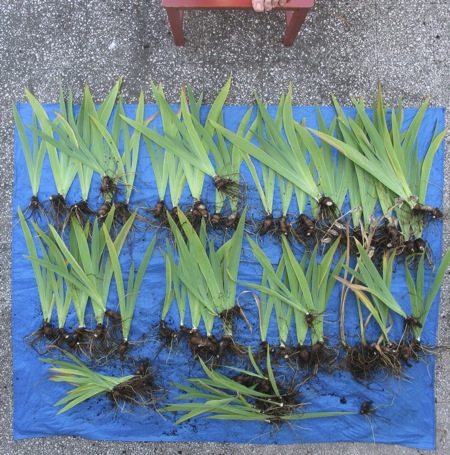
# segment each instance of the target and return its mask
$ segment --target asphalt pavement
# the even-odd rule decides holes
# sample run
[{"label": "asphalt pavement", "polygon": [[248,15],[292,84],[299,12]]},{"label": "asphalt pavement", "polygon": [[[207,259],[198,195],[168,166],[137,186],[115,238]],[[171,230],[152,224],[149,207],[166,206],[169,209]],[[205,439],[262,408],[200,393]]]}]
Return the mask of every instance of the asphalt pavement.
[{"label": "asphalt pavement", "polygon": [[[444,0],[317,0],[293,46],[285,49],[281,43],[284,26],[284,13],[276,12],[258,14],[248,11],[189,12],[185,14],[186,47],[175,47],[165,12],[157,0],[0,0],[0,189],[0,360],[1,364],[0,389],[0,454],[16,454],[162,454],[312,454],[316,455],[389,454],[410,455],[430,452],[396,446],[385,446],[374,444],[350,444],[278,446],[184,443],[126,443],[93,441],[70,437],[43,438],[14,441],[12,437],[11,272],[11,199],[13,176],[13,130],[12,103],[26,101],[24,90],[26,86],[41,102],[58,103],[59,83],[73,91],[75,101],[80,101],[84,84],[88,85],[95,100],[101,100],[121,75],[124,79],[122,92],[126,103],[137,102],[140,90],[145,90],[147,102],[152,102],[149,81],[161,83],[169,101],[178,102],[182,82],[189,83],[197,94],[203,91],[205,104],[212,101],[229,76],[233,75],[233,83],[228,100],[228,104],[252,104],[255,90],[266,103],[277,103],[281,94],[292,82],[294,103],[298,105],[330,105],[330,93],[334,93],[342,105],[350,105],[352,96],[373,100],[378,83],[382,84],[385,101],[392,104],[402,95],[405,107],[418,107],[428,95],[432,106],[450,107],[450,0]],[[450,454],[450,351],[444,351],[439,355],[436,373],[436,400],[437,406],[436,455]],[[443,284],[438,344],[450,345],[449,278]],[[450,142],[447,136],[444,194],[448,195],[449,185],[448,177]],[[449,221],[444,221],[444,243],[448,247],[450,238]],[[444,213],[450,213],[450,202],[444,198]]]}]

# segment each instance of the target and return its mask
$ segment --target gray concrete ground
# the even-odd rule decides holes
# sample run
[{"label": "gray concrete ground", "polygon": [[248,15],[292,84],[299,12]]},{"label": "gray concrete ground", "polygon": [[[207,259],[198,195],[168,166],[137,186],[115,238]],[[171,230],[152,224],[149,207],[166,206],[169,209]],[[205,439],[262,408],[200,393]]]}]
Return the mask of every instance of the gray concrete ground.
[{"label": "gray concrete ground", "polygon": [[[80,453],[89,454],[190,453],[227,454],[289,454],[420,454],[420,450],[399,447],[357,444],[284,446],[280,447],[246,445],[133,443],[98,442],[72,438],[55,438],[12,441],[11,320],[11,292],[10,269],[11,241],[11,192],[13,177],[13,124],[11,103],[25,100],[23,88],[28,87],[41,102],[58,102],[58,82],[73,90],[76,100],[80,100],[83,84],[88,84],[95,99],[101,100],[120,75],[124,76],[123,92],[126,102],[136,102],[140,89],[145,90],[151,103],[148,81],[161,82],[170,101],[178,102],[181,83],[187,81],[197,92],[204,91],[206,103],[212,100],[229,75],[233,74],[233,85],[229,98],[231,104],[251,103],[254,89],[266,102],[277,102],[280,92],[293,82],[295,104],[330,104],[329,95],[332,91],[343,105],[350,104],[350,96],[373,97],[378,81],[383,85],[386,101],[394,103],[401,94],[407,107],[417,106],[428,95],[435,106],[450,106],[450,0],[318,0],[293,47],[284,49],[280,44],[284,19],[281,13],[257,14],[250,12],[192,12],[185,15],[186,46],[180,49],[174,46],[164,11],[156,0],[0,0],[0,147],[1,151],[0,246],[0,307],[1,373],[0,454]],[[436,387],[437,413],[437,455],[450,454],[450,353],[446,352],[438,359]],[[444,285],[439,334],[440,344],[450,344],[449,280]],[[449,167],[450,140],[447,136],[446,174]],[[448,246],[450,237],[449,223],[445,223],[445,241]],[[445,200],[444,211],[449,212],[450,202]]]}]

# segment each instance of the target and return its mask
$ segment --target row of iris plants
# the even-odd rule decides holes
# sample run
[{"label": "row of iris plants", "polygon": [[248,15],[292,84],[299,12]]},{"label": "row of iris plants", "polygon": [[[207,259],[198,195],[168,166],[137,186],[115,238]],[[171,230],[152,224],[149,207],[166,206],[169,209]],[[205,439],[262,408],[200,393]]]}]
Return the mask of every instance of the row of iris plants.
[{"label": "row of iris plants", "polygon": [[[81,104],[75,107],[72,94],[62,95],[53,115],[29,92],[25,91],[33,113],[27,125],[14,107],[16,129],[26,162],[31,190],[29,205],[17,212],[36,281],[42,321],[25,340],[41,354],[41,360],[52,365],[50,380],[72,384],[70,392],[57,403],[62,413],[95,396],[106,395],[117,405],[151,405],[163,412],[183,412],[177,423],[205,414],[213,419],[262,421],[277,424],[293,420],[370,413],[368,401],[355,411],[306,412],[300,386],[310,377],[344,367],[356,378],[368,381],[379,373],[402,377],[405,365],[435,350],[420,339],[450,261],[450,251],[434,264],[432,252],[423,237],[427,225],[443,219],[442,210],[426,202],[432,164],[447,131],[436,129],[423,154],[419,154],[419,133],[429,100],[419,108],[410,122],[405,122],[401,99],[395,109],[385,107],[380,87],[370,115],[362,99],[353,100],[354,114],[349,116],[332,96],[335,115],[329,123],[316,108],[316,129],[294,118],[291,86],[272,109],[255,94],[256,104],[245,111],[234,132],[227,127],[225,104],[231,84],[230,78],[207,111],[189,87],[182,86],[179,106],[169,105],[161,86],[150,86],[158,112],[146,118],[143,93],[131,116],[127,114],[118,81],[101,104],[96,105],[86,86]],[[184,383],[174,384],[184,393],[177,398],[184,403],[167,403],[149,360],[139,362],[130,376],[104,375],[107,365],[131,359],[149,338],[133,339],[131,332],[142,333],[138,301],[143,309],[157,316],[159,348],[185,347],[184,354],[202,367]],[[41,200],[41,175],[48,162],[56,191],[46,200]],[[408,293],[401,305],[392,282],[397,269],[402,267]],[[357,342],[347,342],[346,316],[351,312],[359,330]],[[332,307],[338,310],[336,344],[325,329]],[[143,173],[149,173],[158,200],[144,201],[146,186],[141,186]],[[143,304],[147,288],[161,287],[163,298]],[[82,198],[73,203],[68,202],[72,185],[77,187]],[[156,267],[163,270],[165,280],[152,282]],[[146,153],[148,168],[139,167],[141,153]],[[139,235],[146,242],[134,256]],[[77,323],[70,331],[67,321],[75,314]],[[279,374],[288,366],[292,374]]]}]

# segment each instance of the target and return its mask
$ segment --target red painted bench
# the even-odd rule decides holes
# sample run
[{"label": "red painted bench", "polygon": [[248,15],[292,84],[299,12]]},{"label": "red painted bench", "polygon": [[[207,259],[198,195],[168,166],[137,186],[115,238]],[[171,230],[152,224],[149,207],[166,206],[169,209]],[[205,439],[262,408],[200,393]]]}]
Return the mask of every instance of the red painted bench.
[{"label": "red painted bench", "polygon": [[[169,22],[176,46],[183,46],[185,42],[182,25],[183,23],[183,15],[185,10],[253,10],[252,4],[252,0],[162,0],[162,5],[166,10]],[[283,39],[283,43],[286,47],[292,45],[309,11],[314,5],[314,0],[287,0],[286,6],[274,8],[277,10],[281,10],[285,11],[286,19],[286,28]]]}]

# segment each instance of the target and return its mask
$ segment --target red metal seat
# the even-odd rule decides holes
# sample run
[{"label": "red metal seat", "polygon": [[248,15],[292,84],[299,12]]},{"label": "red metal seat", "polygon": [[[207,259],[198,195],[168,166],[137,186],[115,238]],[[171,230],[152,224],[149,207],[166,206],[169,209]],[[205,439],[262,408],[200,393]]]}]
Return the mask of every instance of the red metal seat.
[{"label": "red metal seat", "polygon": [[[182,25],[183,23],[183,15],[185,10],[253,10],[252,4],[252,0],[162,0],[162,5],[166,10],[176,46],[183,46],[185,42]],[[286,28],[283,39],[283,44],[291,47],[309,11],[314,5],[314,0],[287,0],[285,7],[278,7],[274,10],[281,10],[285,11],[286,17]]]}]

